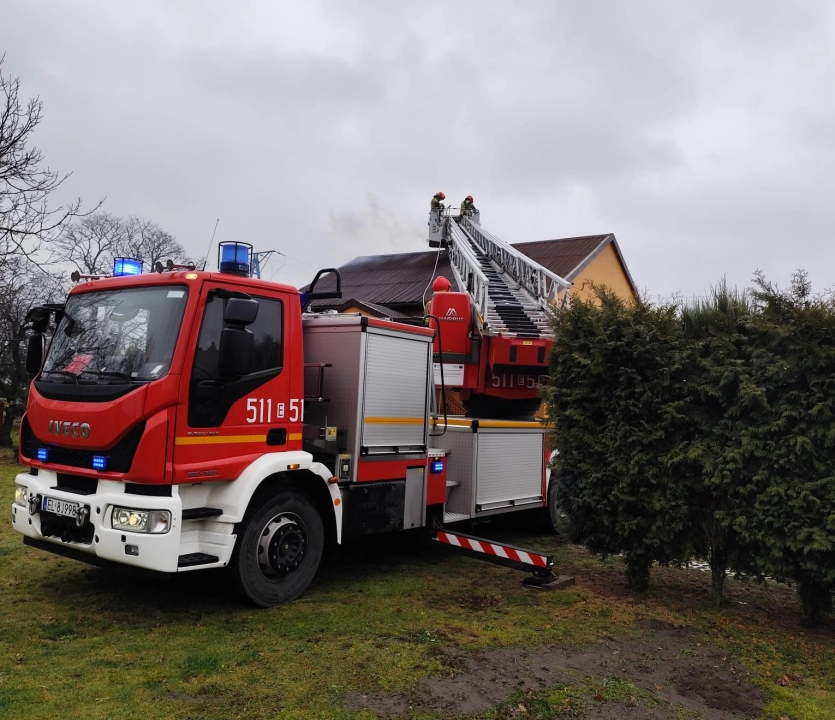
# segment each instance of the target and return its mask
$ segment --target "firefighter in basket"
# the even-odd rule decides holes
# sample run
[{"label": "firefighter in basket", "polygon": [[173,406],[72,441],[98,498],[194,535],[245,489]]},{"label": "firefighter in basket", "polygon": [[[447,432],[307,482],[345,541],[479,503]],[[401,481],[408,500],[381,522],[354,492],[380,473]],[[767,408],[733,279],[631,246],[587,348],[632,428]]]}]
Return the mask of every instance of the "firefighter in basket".
[{"label": "firefighter in basket", "polygon": [[475,209],[472,195],[468,195],[462,202],[460,208],[460,213],[459,217],[472,217],[474,213]]}]

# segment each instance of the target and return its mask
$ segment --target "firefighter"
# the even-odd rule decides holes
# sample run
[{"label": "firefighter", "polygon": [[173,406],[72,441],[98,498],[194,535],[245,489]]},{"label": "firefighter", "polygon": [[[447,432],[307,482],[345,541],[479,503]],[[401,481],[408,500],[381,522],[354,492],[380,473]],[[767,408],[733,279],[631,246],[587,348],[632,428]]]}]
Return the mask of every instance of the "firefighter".
[{"label": "firefighter", "polygon": [[473,197],[469,194],[462,202],[460,208],[460,216],[465,217],[471,217],[475,209],[474,206]]},{"label": "firefighter", "polygon": [[430,208],[433,211],[442,211],[445,207],[441,201],[445,199],[445,194],[440,191],[432,197]]}]

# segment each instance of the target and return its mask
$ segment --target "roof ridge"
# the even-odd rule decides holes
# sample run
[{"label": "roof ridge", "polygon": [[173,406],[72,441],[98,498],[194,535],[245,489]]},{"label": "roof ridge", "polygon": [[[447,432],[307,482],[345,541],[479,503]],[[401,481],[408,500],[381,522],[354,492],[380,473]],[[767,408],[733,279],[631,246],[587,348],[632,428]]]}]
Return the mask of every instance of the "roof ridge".
[{"label": "roof ridge", "polygon": [[511,243],[512,246],[536,244],[547,243],[564,242],[584,240],[588,240],[594,238],[605,238],[614,234],[610,232],[605,233],[598,233],[581,236],[577,236],[562,238],[558,238]]}]

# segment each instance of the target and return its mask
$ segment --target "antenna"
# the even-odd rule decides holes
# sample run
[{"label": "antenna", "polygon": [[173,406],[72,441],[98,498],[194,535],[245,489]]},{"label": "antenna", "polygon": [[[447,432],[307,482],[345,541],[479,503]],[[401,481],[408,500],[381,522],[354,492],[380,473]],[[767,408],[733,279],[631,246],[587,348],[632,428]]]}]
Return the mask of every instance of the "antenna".
[{"label": "antenna", "polygon": [[205,270],[209,254],[210,254],[218,224],[219,224],[219,218],[217,218],[215,226],[211,238],[210,242],[204,262],[202,266],[201,270]]}]

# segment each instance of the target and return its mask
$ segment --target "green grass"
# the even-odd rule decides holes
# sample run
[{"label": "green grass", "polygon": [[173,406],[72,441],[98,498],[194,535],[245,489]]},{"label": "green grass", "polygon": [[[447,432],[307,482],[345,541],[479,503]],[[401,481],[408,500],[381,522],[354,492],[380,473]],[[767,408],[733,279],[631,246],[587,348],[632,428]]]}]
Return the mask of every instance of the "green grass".
[{"label": "green grass", "polygon": [[[171,581],[127,578],[24,547],[8,520],[15,474],[21,470],[0,454],[0,503],[4,519],[0,528],[0,717],[145,718],[371,718],[371,712],[345,710],[345,698],[354,693],[413,691],[428,674],[448,675],[456,669],[443,648],[470,650],[502,646],[587,645],[606,635],[640,636],[649,620],[693,626],[711,646],[721,648],[746,665],[768,692],[766,719],[819,720],[835,718],[835,639],[831,631],[806,632],[798,627],[791,593],[782,587],[762,587],[729,581],[730,605],[717,613],[711,608],[708,575],[671,569],[654,571],[652,590],[642,598],[627,592],[618,560],[599,561],[577,547],[555,546],[553,538],[513,529],[502,530],[508,540],[554,553],[561,571],[577,576],[577,586],[559,593],[524,590],[515,572],[390,541],[366,543],[344,555],[341,562],[324,567],[308,593],[295,603],[266,611],[249,608],[230,593],[224,575],[188,573]],[[517,691],[507,702],[479,717],[499,718],[519,716],[545,718],[578,717],[595,701],[653,707],[654,697],[628,682],[603,677],[582,679],[529,695]],[[441,718],[443,713],[415,712],[412,718]],[[678,709],[678,720],[695,720],[698,716]],[[783,677],[794,678],[784,687],[777,682]]]}]

